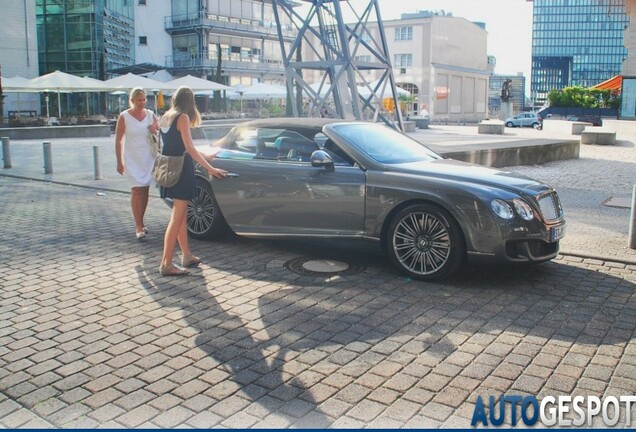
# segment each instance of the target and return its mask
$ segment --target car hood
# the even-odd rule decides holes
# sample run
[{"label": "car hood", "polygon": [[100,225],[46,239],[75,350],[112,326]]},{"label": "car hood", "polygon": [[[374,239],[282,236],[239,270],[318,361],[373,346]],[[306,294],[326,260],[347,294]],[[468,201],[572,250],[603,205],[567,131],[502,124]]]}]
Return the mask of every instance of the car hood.
[{"label": "car hood", "polygon": [[524,193],[533,195],[551,188],[547,185],[527,177],[509,172],[449,159],[440,159],[436,160],[392,165],[387,167],[388,171],[393,172],[451,180],[467,184],[471,183],[488,187],[503,189],[517,193]]}]

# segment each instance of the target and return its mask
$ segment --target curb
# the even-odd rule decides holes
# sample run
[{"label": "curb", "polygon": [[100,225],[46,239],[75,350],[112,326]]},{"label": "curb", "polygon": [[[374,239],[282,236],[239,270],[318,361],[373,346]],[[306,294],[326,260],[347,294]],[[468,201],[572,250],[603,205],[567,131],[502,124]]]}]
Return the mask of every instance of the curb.
[{"label": "curb", "polygon": [[628,265],[636,265],[636,258],[633,259],[629,258],[624,258],[613,256],[596,254],[592,254],[571,250],[563,250],[559,251],[559,255],[576,257],[580,258],[589,259],[594,259],[605,262],[611,262],[623,264]]}]

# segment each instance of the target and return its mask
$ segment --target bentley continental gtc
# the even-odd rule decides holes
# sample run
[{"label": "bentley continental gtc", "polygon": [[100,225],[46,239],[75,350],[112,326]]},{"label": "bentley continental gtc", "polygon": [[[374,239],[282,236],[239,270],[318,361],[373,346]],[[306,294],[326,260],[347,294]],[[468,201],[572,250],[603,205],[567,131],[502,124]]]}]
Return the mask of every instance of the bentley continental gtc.
[{"label": "bentley continental gtc", "polygon": [[275,239],[366,239],[374,242],[396,267],[411,278],[429,280],[453,274],[465,263],[537,263],[553,259],[558,253],[560,239],[565,235],[565,220],[557,192],[546,184],[512,173],[444,158],[409,136],[378,123],[352,122],[332,119],[284,118],[254,120],[241,123],[202,152],[214,155],[213,165],[228,171],[230,176],[222,180],[212,179],[201,169],[197,169],[197,195],[188,206],[187,224],[190,235],[196,238],[214,239],[228,229],[243,237]]}]

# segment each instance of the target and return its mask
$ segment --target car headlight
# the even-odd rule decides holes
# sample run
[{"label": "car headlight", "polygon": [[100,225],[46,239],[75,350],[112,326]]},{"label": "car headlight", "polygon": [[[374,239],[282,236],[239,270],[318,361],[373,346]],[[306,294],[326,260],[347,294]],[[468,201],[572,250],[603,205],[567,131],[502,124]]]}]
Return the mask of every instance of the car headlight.
[{"label": "car headlight", "polygon": [[526,202],[516,197],[513,201],[514,207],[517,213],[523,220],[529,221],[534,218],[534,213],[532,209]]},{"label": "car headlight", "polygon": [[513,218],[514,214],[512,207],[506,202],[500,199],[494,199],[491,203],[491,207],[494,213],[501,218],[508,220]]}]

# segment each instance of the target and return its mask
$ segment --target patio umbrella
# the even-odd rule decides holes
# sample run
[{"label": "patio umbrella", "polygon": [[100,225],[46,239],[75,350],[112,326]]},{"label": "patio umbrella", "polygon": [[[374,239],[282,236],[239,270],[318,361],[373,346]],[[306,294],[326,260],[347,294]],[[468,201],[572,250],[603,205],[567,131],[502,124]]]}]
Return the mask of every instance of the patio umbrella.
[{"label": "patio umbrella", "polygon": [[108,80],[104,81],[104,85],[111,91],[119,90],[128,91],[136,87],[139,87],[147,91],[157,91],[166,89],[166,83],[147,78],[139,75],[135,75],[129,72],[128,74],[115,77]]},{"label": "patio umbrella", "polygon": [[236,86],[232,86],[232,92],[229,96],[230,99],[253,100],[259,99],[280,98],[287,98],[287,88],[283,86],[259,83],[249,86],[238,85]]},{"label": "patio umbrella", "polygon": [[232,88],[228,86],[204,79],[189,75],[172,80],[164,84],[166,85],[165,89],[174,91],[182,86],[186,86],[190,88],[195,92],[206,92],[226,90],[232,90]]},{"label": "patio umbrella", "polygon": [[[371,95],[371,93],[375,93],[379,98],[384,99],[382,98],[392,97],[390,84],[387,80],[385,83],[380,84],[380,87],[375,90],[379,83],[379,80],[377,80],[372,82],[367,85],[358,86],[358,93],[365,98]],[[408,96],[411,94],[408,91],[396,86],[397,96]]]},{"label": "patio umbrella", "polygon": [[61,105],[60,92],[96,92],[105,91],[104,83],[98,80],[87,79],[60,71],[53,72],[30,80],[30,88],[43,92],[47,91],[51,92],[55,91],[58,95],[58,112],[61,116]]},{"label": "patio umbrella", "polygon": [[17,92],[15,93],[23,92],[27,92],[36,93],[40,91],[34,90],[30,87],[31,83],[30,79],[19,76],[3,78],[2,76],[2,87],[4,92]]},{"label": "patio umbrella", "polygon": [[20,93],[38,93],[39,91],[31,89],[30,87],[31,80],[20,76],[13,77],[2,77],[2,84],[3,92],[8,93],[17,93],[17,101],[18,113],[21,109]]}]

